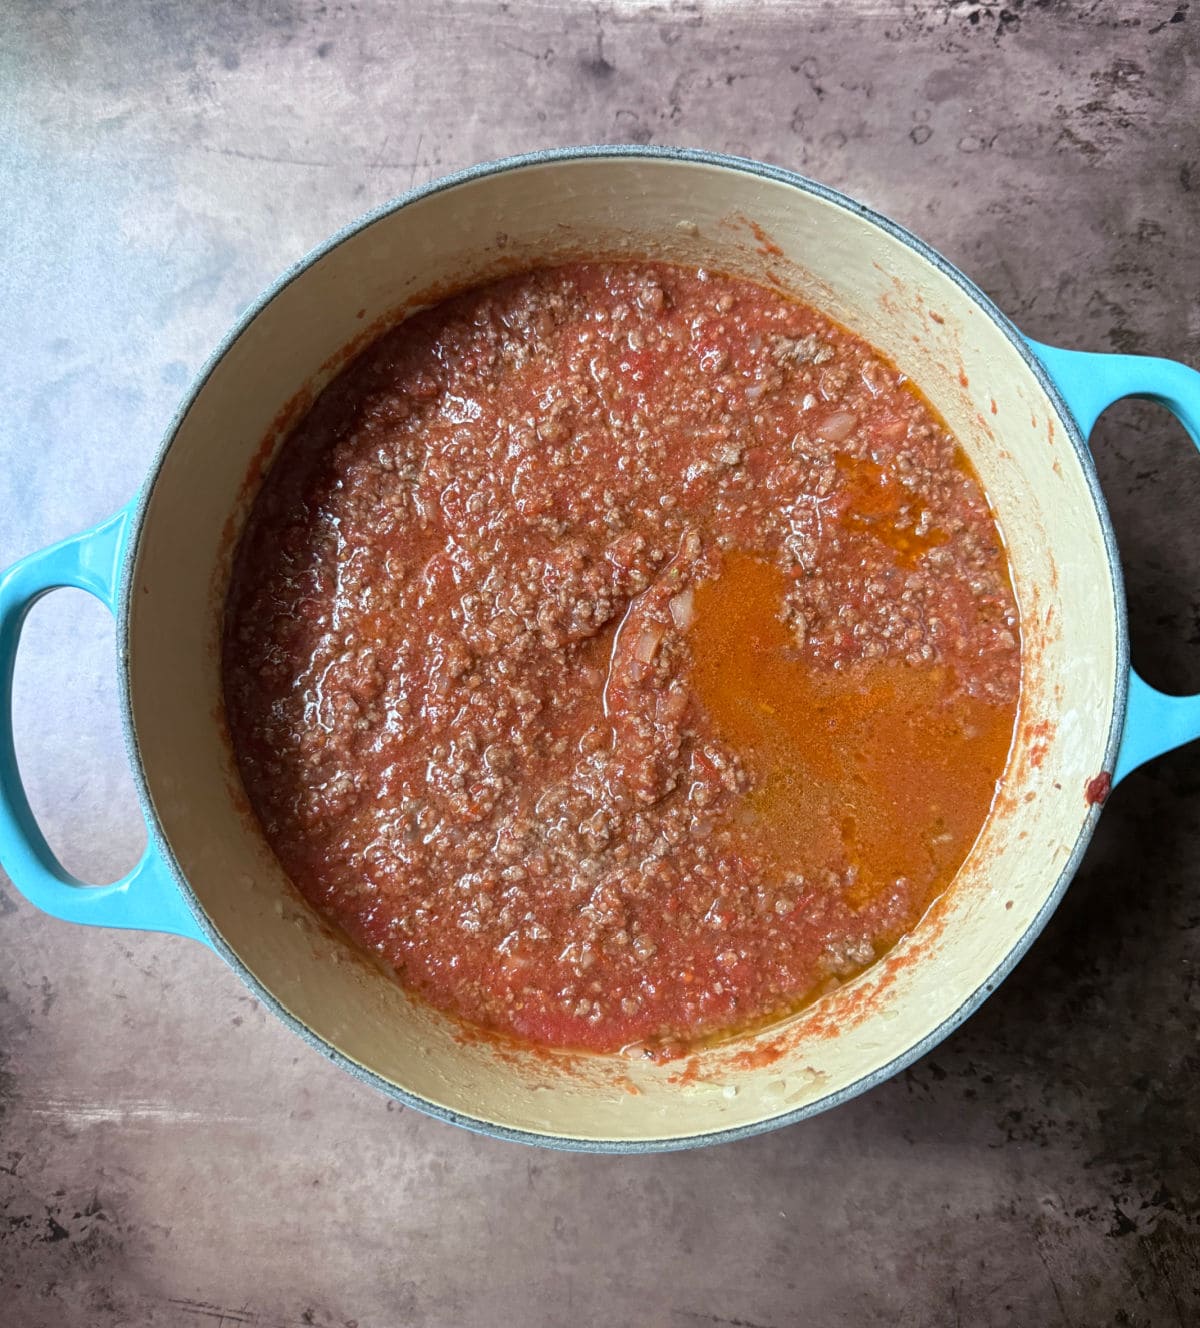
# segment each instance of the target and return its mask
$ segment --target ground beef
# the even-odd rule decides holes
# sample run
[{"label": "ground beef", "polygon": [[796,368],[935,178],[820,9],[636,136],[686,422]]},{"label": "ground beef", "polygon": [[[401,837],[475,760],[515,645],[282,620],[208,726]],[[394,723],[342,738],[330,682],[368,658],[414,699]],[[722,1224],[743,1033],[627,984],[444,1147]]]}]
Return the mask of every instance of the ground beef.
[{"label": "ground beef", "polygon": [[[449,300],[390,331],[338,377],[290,438],[262,487],[239,549],[227,609],[224,666],[228,724],[248,796],[283,867],[317,908],[391,963],[410,990],[479,1025],[558,1046],[660,1050],[776,1015],[863,968],[910,926],[958,868],[985,815],[1011,732],[1019,679],[1018,620],[1001,542],[982,491],[951,435],[900,373],[859,339],[784,296],[724,276],[651,264],[584,264],[530,272]],[[913,763],[900,796],[895,766],[828,762],[851,740]],[[744,727],[758,672],[780,695],[769,730]],[[872,841],[866,823],[883,823],[904,845]],[[735,676],[709,666],[723,652],[739,662]]]}]

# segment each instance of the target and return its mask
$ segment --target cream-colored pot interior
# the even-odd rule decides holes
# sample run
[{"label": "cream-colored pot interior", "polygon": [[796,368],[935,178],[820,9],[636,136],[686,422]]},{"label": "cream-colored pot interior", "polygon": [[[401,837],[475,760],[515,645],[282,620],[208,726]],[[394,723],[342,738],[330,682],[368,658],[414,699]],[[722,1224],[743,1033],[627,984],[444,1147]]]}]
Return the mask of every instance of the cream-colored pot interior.
[{"label": "cream-colored pot interior", "polygon": [[[219,359],[176,430],[146,502],[129,595],[128,637],[130,705],[146,783],[166,840],[216,933],[269,999],[347,1060],[434,1109],[496,1130],[525,1132],[568,1144],[652,1145],[741,1130],[816,1109],[880,1076],[991,986],[1050,898],[1091,817],[1084,785],[1102,769],[1115,704],[1118,604],[1097,507],[1065,426],[1025,359],[990,314],[919,250],[835,198],[733,163],[615,153],[535,160],[473,175],[422,195],[361,227],[301,269],[261,308]],[[579,255],[666,257],[778,282],[873,342],[919,384],[963,442],[986,486],[1008,544],[1023,624],[1024,682],[1020,724],[1001,797],[953,888],[912,935],[870,971],[784,1024],[664,1067],[616,1057],[558,1057],[494,1048],[419,1005],[321,925],[284,876],[247,813],[220,716],[219,618],[232,549],[281,411],[302,391],[318,390],[338,368],[338,354],[376,320],[505,269]]]}]

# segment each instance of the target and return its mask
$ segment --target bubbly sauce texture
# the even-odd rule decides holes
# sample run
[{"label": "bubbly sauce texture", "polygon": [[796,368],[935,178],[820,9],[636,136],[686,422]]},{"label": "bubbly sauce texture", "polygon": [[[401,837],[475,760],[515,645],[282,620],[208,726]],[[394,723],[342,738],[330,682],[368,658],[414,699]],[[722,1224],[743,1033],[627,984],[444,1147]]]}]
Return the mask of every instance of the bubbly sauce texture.
[{"label": "bubbly sauce texture", "polygon": [[318,910],[388,962],[409,990],[471,1024],[545,1045],[660,1055],[783,1015],[861,971],[911,928],[958,871],[986,818],[1011,743],[1020,679],[1019,623],[1001,540],[981,489],[960,449],[922,397],[871,347],[807,307],[747,282],[667,265],[590,263],[536,271],[469,292],[415,316],[380,339],[326,389],[268,473],[239,547],[227,605],[223,674],[229,730],[247,794],[281,865]]}]

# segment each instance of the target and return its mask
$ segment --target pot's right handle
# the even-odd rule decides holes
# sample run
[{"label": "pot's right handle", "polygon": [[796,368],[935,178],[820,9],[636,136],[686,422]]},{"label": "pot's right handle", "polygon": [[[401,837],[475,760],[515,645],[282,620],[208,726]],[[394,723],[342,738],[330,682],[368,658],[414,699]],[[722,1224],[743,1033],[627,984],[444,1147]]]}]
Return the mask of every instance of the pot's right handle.
[{"label": "pot's right handle", "polygon": [[[1200,372],[1175,361],[1151,357],[1066,350],[1030,341],[1029,345],[1050,374],[1084,434],[1088,437],[1103,410],[1122,397],[1139,397],[1168,407],[1200,449]],[[1113,778],[1114,783],[1148,760],[1200,737],[1200,696],[1170,696],[1151,687],[1131,667],[1125,725]]]},{"label": "pot's right handle", "polygon": [[62,920],[119,928],[161,931],[208,941],[174,881],[172,873],[151,835],[140,861],[124,878],[107,885],[88,885],[63,869],[37,824],[20,778],[13,737],[12,690],[15,663],[23,622],[34,603],[53,589],[70,586],[88,591],[115,613],[129,511],[127,507],[92,529],[28,556],[0,574],[0,862],[16,887],[34,906]]}]

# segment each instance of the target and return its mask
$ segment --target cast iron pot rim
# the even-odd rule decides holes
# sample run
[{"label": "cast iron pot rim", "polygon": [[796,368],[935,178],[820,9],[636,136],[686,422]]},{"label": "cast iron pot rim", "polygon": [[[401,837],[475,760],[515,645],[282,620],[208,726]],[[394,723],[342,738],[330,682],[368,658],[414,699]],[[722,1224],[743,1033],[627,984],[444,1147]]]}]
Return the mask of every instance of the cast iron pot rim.
[{"label": "cast iron pot rim", "polygon": [[395,1084],[348,1057],[294,1016],[241,960],[214,927],[176,859],[155,808],[136,733],[129,665],[130,610],[133,578],[145,517],[161,470],[178,431],[221,360],[259,314],[291,283],[343,242],[412,203],[475,180],[516,170],[588,159],[646,159],[709,166],[758,177],[799,189],[874,225],[921,256],[961,289],[1005,334],[1051,402],[1081,464],[1101,526],[1114,593],[1115,661],[1114,698],[1103,768],[1112,770],[1125,720],[1129,669],[1129,647],[1124,584],[1112,524],[1087,443],[1059,390],[1011,320],[963,273],[906,228],[838,191],[792,171],[747,158],[702,150],[648,145],[596,145],[540,150],[479,164],[411,189],[348,224],[287,269],[242,313],[205,364],[173,417],[134,505],[127,530],[118,609],[118,670],[124,739],[136,787],[147,818],[148,833],[205,937],[264,1005],[304,1041],[343,1070],[404,1105],[438,1119],[490,1137],[565,1151],[611,1154],[641,1154],[674,1151],[741,1140],[790,1125],[840,1105],[893,1077],[932,1049],[975,1012],[1009,974],[1037,938],[1062,899],[1094,832],[1101,806],[1091,806],[1063,868],[1031,923],[989,977],[934,1029],[885,1064],[846,1086],[800,1108],[735,1127],[683,1136],[637,1140],[578,1138],[509,1127],[443,1107]]}]

